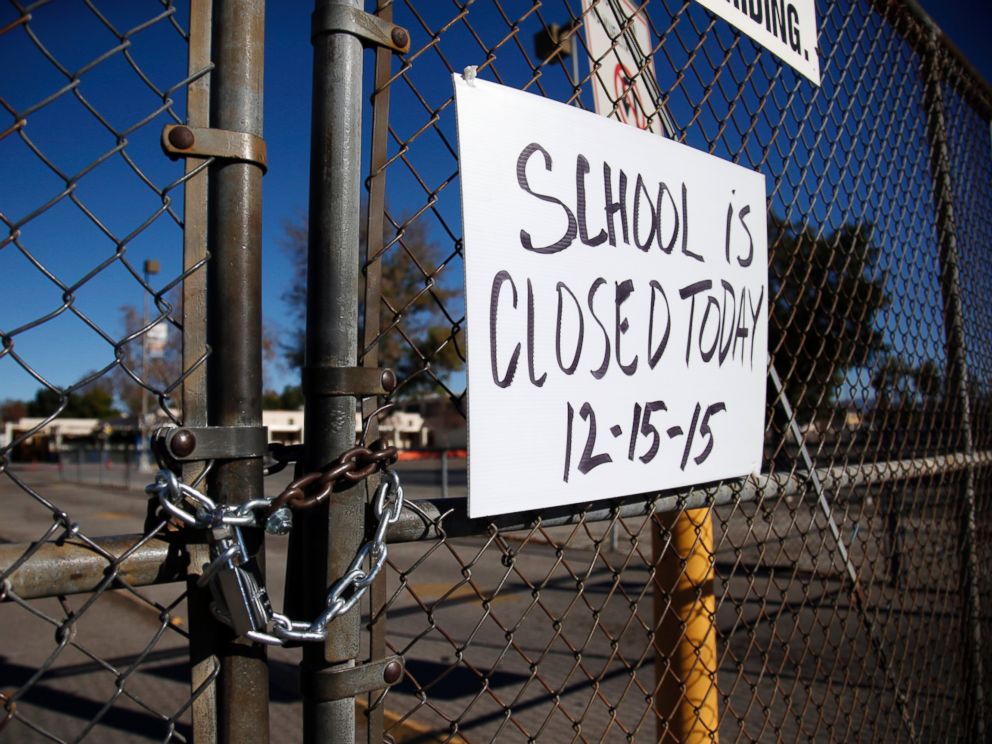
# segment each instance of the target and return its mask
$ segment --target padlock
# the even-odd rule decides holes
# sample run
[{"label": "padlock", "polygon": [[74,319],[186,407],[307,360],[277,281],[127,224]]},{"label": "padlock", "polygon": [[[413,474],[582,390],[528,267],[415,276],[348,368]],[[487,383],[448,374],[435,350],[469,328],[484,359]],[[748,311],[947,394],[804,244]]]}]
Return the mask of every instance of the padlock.
[{"label": "padlock", "polygon": [[272,615],[272,611],[267,592],[263,583],[259,581],[257,563],[252,559],[240,565],[233,565],[219,571],[212,585],[220,596],[220,600],[226,610],[227,618],[236,635],[240,637],[251,631],[264,630]]},{"label": "padlock", "polygon": [[213,530],[214,563],[220,561],[223,565],[209,567],[205,573],[211,574],[210,585],[214,600],[212,607],[215,616],[233,629],[236,635],[240,637],[251,631],[264,630],[272,616],[272,609],[257,561],[254,557],[249,557],[239,528],[224,525]]}]

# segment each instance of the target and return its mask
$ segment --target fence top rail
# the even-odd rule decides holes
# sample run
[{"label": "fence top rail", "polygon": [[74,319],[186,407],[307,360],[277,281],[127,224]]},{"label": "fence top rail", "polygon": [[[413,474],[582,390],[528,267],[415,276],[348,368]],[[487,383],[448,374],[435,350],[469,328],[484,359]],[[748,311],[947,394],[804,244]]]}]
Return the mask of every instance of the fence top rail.
[{"label": "fence top rail", "polygon": [[[921,45],[926,43],[928,32],[933,35],[938,44],[950,54],[966,75],[952,75],[948,81],[954,83],[985,116],[992,118],[992,86],[952,39],[936,22],[916,0],[901,0],[901,4],[920,26],[917,30],[920,35],[914,40]],[[881,13],[894,6],[891,0],[872,0]],[[913,41],[907,34],[907,40]]]},{"label": "fence top rail", "polygon": [[[617,499],[588,508],[574,506],[471,520],[466,516],[463,498],[419,500],[409,503],[400,520],[387,531],[388,542],[394,543],[487,535],[494,531],[503,532],[595,522],[742,502],[800,496],[808,490],[810,481],[804,470],[785,474],[767,474],[757,478],[729,481],[710,487]],[[0,576],[9,577],[7,585],[0,585],[0,603],[8,598],[6,590],[21,599],[92,592],[106,587],[138,587],[186,580],[188,558],[175,541],[136,534],[98,538],[91,543],[74,541],[0,545]],[[824,487],[832,490],[874,486],[919,478],[944,476],[971,468],[984,468],[992,465],[992,451],[982,451],[972,455],[956,454],[816,469],[817,475]]]},{"label": "fence top rail", "polygon": [[[390,543],[485,535],[493,533],[594,522],[762,500],[801,496],[810,489],[811,480],[805,471],[797,470],[789,473],[773,473],[690,488],[621,498],[590,505],[574,505],[474,519],[467,517],[464,498],[419,500],[408,504],[397,524],[392,526],[387,535]],[[984,451],[970,455],[961,453],[904,460],[846,465],[816,469],[817,477],[825,487],[832,490],[865,487],[912,479],[946,475],[973,467],[983,467],[992,463],[992,452]]]}]

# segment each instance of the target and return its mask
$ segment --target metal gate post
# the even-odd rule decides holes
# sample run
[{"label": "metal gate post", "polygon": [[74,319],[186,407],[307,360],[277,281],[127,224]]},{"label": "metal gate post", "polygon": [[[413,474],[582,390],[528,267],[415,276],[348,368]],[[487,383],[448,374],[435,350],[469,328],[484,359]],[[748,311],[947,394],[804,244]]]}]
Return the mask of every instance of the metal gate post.
[{"label": "metal gate post", "polygon": [[[372,138],[370,150],[370,167],[365,260],[365,286],[362,349],[361,364],[367,367],[377,367],[379,363],[379,345],[377,341],[380,331],[382,258],[385,241],[384,237],[386,174],[388,159],[390,81],[393,51],[379,45],[375,55],[374,90],[372,97]],[[370,587],[369,660],[381,659],[386,656],[387,600],[386,572],[381,572]],[[382,744],[385,734],[384,703],[376,704],[379,697],[378,691],[368,693],[364,740],[369,744]],[[372,417],[366,424],[370,440],[378,437],[378,422],[374,412],[379,399],[370,397],[363,404],[363,418]],[[386,22],[393,22],[393,0],[378,0],[377,15]]]},{"label": "metal gate post", "polygon": [[[927,38],[922,57],[922,75],[924,79],[924,108],[934,187],[934,196],[940,267],[940,283],[942,295],[948,382],[947,395],[954,405],[955,420],[959,422],[961,438],[959,442],[967,457],[973,457],[974,450],[963,312],[950,160],[943,107],[941,46],[938,38],[939,30],[931,27],[926,30]],[[963,572],[962,583],[965,592],[971,672],[971,686],[974,690],[975,708],[975,735],[977,741],[985,741],[986,723],[984,676],[980,627],[981,611],[977,580],[978,564],[976,545],[976,494],[974,465],[966,470],[963,493],[965,510],[961,533],[963,538]]]},{"label": "metal gate post", "polygon": [[[208,340],[212,352],[207,369],[208,421],[211,426],[261,427],[262,366],[261,361],[261,167],[254,163],[218,160],[209,173],[208,268]],[[264,0],[215,0],[213,21],[211,99],[211,127],[262,136]],[[264,646],[235,640],[230,629],[220,628],[217,704],[219,741],[224,742],[268,742],[268,672]],[[217,462],[207,479],[210,497],[219,502],[239,503],[262,497],[262,460],[258,458]],[[243,531],[249,551],[258,555],[259,564],[264,567],[263,532],[257,528]]]},{"label": "metal gate post", "polygon": [[[184,189],[183,224],[184,256],[183,305],[183,370],[188,371],[182,386],[183,423],[188,426],[206,426],[208,422],[206,365],[202,363],[207,355],[207,266],[208,173],[202,169],[204,160],[189,156],[185,162],[186,183]],[[191,561],[187,582],[187,601],[190,635],[191,693],[196,696],[191,708],[193,738],[199,744],[216,744],[218,731],[216,675],[219,669],[217,650],[219,628],[210,611],[210,588],[197,586],[203,566],[210,562],[209,545],[205,538],[197,540],[191,537],[185,545]],[[187,90],[187,123],[193,127],[210,127],[210,76],[203,71],[211,69],[212,0],[190,0],[188,75],[194,78]],[[185,464],[183,471],[183,480],[189,484],[202,474],[204,462]]]},{"label": "metal gate post", "polygon": [[[360,39],[341,30],[320,30],[312,35],[313,52],[306,334],[304,381],[305,405],[304,464],[307,472],[321,469],[355,443],[356,402],[352,396],[327,396],[307,384],[325,369],[356,366],[357,356],[362,86],[363,47]],[[316,508],[301,524],[298,537],[303,551],[298,600],[305,617],[314,617],[324,610],[328,585],[346,572],[364,537],[365,503],[364,489],[354,487],[331,495],[329,506]],[[330,701],[314,698],[320,676],[330,670],[354,666],[360,647],[360,604],[328,624],[326,645],[308,644],[304,647],[300,681],[304,694],[304,742],[353,742],[355,738],[355,700],[350,698]],[[361,10],[361,0],[334,1],[316,0],[314,19],[331,5],[348,5]]]},{"label": "metal gate post", "polygon": [[[656,570],[654,594],[657,741],[672,744],[718,741],[718,663],[716,638],[714,580],[714,539],[711,509],[707,507],[657,515],[658,525],[653,528],[653,553]],[[669,537],[668,542],[659,527],[664,529]]]}]

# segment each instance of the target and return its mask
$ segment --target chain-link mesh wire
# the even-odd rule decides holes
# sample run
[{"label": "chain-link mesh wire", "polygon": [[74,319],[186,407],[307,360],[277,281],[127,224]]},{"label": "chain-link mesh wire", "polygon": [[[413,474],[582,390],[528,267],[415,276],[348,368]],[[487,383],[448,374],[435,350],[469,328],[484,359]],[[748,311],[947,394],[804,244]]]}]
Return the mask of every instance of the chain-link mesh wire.
[{"label": "chain-link mesh wire", "polygon": [[[540,514],[527,530],[491,527],[474,536],[446,535],[444,518],[434,522],[441,539],[391,546],[386,600],[373,607],[372,630],[406,658],[406,679],[382,698],[387,733],[453,741],[576,741],[676,739],[687,731],[727,741],[806,740],[976,740],[989,637],[989,561],[987,295],[991,148],[988,91],[911,10],[897,2],[817,2],[821,86],[816,87],[694,2],[614,3],[648,20],[650,47],[636,76],[657,78],[659,102],[615,98],[614,113],[629,119],[638,104],[649,126],[667,111],[678,140],[767,175],[771,359],[783,385],[769,387],[763,487],[751,490],[737,483],[682,493],[683,504],[705,507],[668,514],[615,502],[611,518],[578,509],[570,526],[546,527]],[[386,177],[384,200],[370,187],[370,212],[386,214],[383,244],[371,239],[366,272],[382,275],[381,313],[368,313],[380,361],[401,371],[397,403],[422,412],[438,446],[457,447],[465,409],[463,263],[452,75],[473,64],[483,78],[592,110],[593,81],[612,77],[615,54],[591,61],[584,28],[594,13],[611,12],[605,0],[586,11],[577,0],[426,3],[396,0],[392,19],[411,32],[412,48],[375,87],[390,90],[388,142],[371,179]],[[538,56],[534,39],[558,36],[577,55]],[[700,633],[692,618],[709,620],[716,646]]]},{"label": "chain-link mesh wire", "polygon": [[[987,654],[989,579],[989,496],[985,476],[988,423],[984,249],[989,240],[989,102],[968,71],[898,2],[818,4],[823,85],[814,87],[694,3],[642,3],[652,45],[636,77],[656,77],[661,103],[633,102],[650,124],[666,110],[678,140],[765,173],[768,178],[772,358],[784,385],[769,394],[763,488],[736,483],[681,494],[682,504],[705,508],[672,512],[670,499],[614,506],[610,516],[578,510],[571,525],[500,529],[391,546],[385,601],[374,607],[375,628],[406,661],[406,679],[379,700],[391,736],[449,740],[637,740],[689,730],[727,740],[974,739]],[[34,545],[4,571],[0,689],[4,740],[106,738],[116,733],[189,738],[189,686],[184,595],[176,586],[140,590],[128,583],[122,563],[165,530],[150,524],[141,543],[107,551],[98,535],[142,531],[143,497],[63,486],[66,470],[96,467],[99,479],[135,460],[143,389],[162,418],[178,422],[179,354],[183,168],[164,161],[157,145],[161,125],[183,121],[187,86],[185,10],[166,1],[117,5],[82,1],[68,18],[56,4],[7,5],[0,16],[2,59],[0,157],[13,175],[0,184],[0,272],[7,278],[0,319],[0,382],[26,381],[42,390],[29,410],[3,414],[15,424],[0,446],[0,483],[6,508],[0,539]],[[461,235],[451,74],[473,64],[485,78],[592,109],[591,87],[616,65],[609,53],[590,66],[584,28],[591,14],[574,2],[394,3],[395,21],[411,31],[412,47],[387,80],[392,108],[385,162],[386,202],[371,199],[370,214],[386,214],[385,240],[366,268],[383,267],[377,351],[401,376],[397,400],[417,401],[441,445],[457,445],[465,396]],[[26,561],[67,540],[107,562],[105,577],[95,593],[34,600],[12,590]],[[564,54],[542,61],[532,41],[554,23],[576,37],[579,77]],[[142,358],[143,338],[162,320],[172,333],[163,357]],[[58,466],[44,462],[51,452],[97,445],[104,454]],[[120,408],[119,422],[85,428],[111,405]],[[630,99],[617,99],[614,113],[630,116]],[[146,258],[161,262],[157,275],[144,272]],[[426,517],[443,536],[449,521]]]},{"label": "chain-link mesh wire", "polygon": [[[189,6],[165,0],[134,3],[22,3],[12,0],[0,8],[0,163],[4,163],[0,187],[0,278],[0,397],[27,399],[27,406],[5,400],[0,443],[0,541],[31,546],[0,568],[0,699],[0,741],[103,741],[142,738],[190,740],[190,705],[203,689],[190,692],[187,609],[183,584],[137,589],[124,562],[168,534],[165,523],[146,523],[146,499],[141,486],[153,476],[142,466],[138,443],[157,423],[181,421],[182,350],[183,208],[184,166],[164,158],[159,142],[163,125],[186,121],[187,86],[210,70],[187,75]],[[86,560],[98,562],[94,592],[52,597],[52,586],[69,586]],[[38,565],[48,549],[71,546],[72,558]],[[143,533],[141,540],[105,541],[103,535]],[[79,487],[74,479],[105,487]]]}]

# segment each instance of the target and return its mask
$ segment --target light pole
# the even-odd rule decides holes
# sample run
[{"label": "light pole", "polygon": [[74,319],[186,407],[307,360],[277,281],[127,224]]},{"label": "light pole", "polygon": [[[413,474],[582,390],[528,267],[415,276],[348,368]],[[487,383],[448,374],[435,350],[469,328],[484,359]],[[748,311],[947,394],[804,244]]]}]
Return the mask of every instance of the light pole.
[{"label": "light pole", "polygon": [[[138,426],[139,432],[139,448],[138,468],[139,472],[146,472],[151,469],[148,454],[148,412],[147,389],[140,387],[140,417]],[[143,264],[144,284],[148,285],[150,277],[159,273],[160,265],[158,261],[153,259],[146,259]],[[142,334],[141,349],[141,378],[144,383],[147,378],[147,331]],[[143,294],[143,311],[142,328],[147,328],[149,320],[149,294],[146,288]]]},{"label": "light pole", "polygon": [[543,60],[547,61],[559,56],[563,58],[571,57],[572,71],[572,85],[578,87],[579,83],[578,50],[578,33],[579,21],[574,21],[563,25],[551,24],[535,34],[534,41],[535,52]]}]

